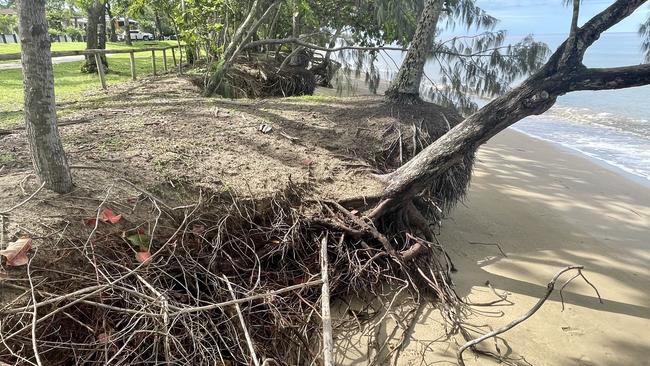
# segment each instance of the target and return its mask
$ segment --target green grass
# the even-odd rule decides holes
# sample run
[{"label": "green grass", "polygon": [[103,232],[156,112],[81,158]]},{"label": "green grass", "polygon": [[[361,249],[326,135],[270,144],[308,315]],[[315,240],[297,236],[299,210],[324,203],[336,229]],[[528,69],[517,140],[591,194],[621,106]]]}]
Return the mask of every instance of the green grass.
[{"label": "green grass", "polygon": [[321,103],[325,103],[332,102],[338,100],[338,98],[333,96],[321,95],[303,95],[301,96],[293,96],[284,98],[285,101],[292,102],[304,102]]},{"label": "green grass", "polygon": [[[156,47],[173,46],[178,44],[177,41],[168,40],[170,41],[133,41],[133,45],[129,46],[122,42],[108,42],[106,46],[107,49],[131,49],[129,48],[137,49],[151,47]],[[51,45],[51,51],[71,51],[84,50],[86,46],[85,42],[53,42]],[[20,52],[20,44],[0,44],[0,54],[16,53]]]},{"label": "green grass", "polygon": [[[101,86],[98,76],[94,74],[85,74],[80,71],[83,61],[53,64],[55,80],[55,95],[57,103],[74,101],[82,99],[85,92],[92,90],[99,90]],[[23,93],[22,74],[22,69],[11,69],[9,70],[0,70],[0,125],[0,129],[13,128],[22,120]],[[109,87],[117,83],[131,80],[129,54],[117,54],[108,56],[109,70],[106,80]],[[151,75],[153,71],[150,52],[135,53],[136,63],[136,77]],[[158,72],[163,72],[163,65],[162,52],[156,52],[156,64]],[[168,66],[170,70],[174,69],[171,52],[167,52]]]}]

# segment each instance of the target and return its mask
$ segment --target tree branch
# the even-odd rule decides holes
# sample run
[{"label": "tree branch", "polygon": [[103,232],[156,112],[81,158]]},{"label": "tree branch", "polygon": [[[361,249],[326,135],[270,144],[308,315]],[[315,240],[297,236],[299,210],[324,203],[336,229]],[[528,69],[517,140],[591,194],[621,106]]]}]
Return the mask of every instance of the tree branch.
[{"label": "tree branch", "polygon": [[644,64],[640,65],[611,68],[588,68],[584,69],[571,78],[570,83],[568,87],[569,91],[590,90],[607,90],[618,89],[641,86],[650,84],[650,64]]},{"label": "tree branch", "polygon": [[567,40],[566,46],[563,52],[563,54],[559,62],[560,67],[565,66],[570,56],[574,52],[576,41],[576,36],[578,29],[578,23],[580,4],[580,0],[573,0],[573,10],[572,19],[569,36]]},{"label": "tree branch", "polygon": [[[617,1],[591,19],[580,28],[577,31],[575,43],[575,50],[569,59],[567,59],[567,64],[578,65],[581,63],[585,52],[595,41],[599,39],[601,34],[630,15],[648,0],[617,0]],[[550,59],[554,60],[553,64],[558,65],[561,58],[570,43],[567,39]]]},{"label": "tree branch", "polygon": [[409,49],[402,47],[385,46],[373,47],[347,46],[343,46],[332,48],[325,47],[310,43],[296,37],[287,37],[289,38],[275,39],[268,39],[250,42],[241,48],[244,49],[261,46],[262,45],[272,45],[292,43],[311,49],[328,52],[333,52],[345,50],[377,51],[386,50],[406,51]]}]

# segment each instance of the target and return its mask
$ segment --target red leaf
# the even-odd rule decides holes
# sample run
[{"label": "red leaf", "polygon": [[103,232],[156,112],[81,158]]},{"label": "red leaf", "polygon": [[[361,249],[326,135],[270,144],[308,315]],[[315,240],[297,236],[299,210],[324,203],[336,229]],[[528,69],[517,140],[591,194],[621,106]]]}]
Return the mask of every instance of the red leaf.
[{"label": "red leaf", "polygon": [[94,218],[88,218],[84,219],[84,224],[88,226],[93,226],[93,228],[96,224],[96,221],[98,221]]},{"label": "red leaf", "polygon": [[150,251],[147,251],[143,252],[136,252],[135,258],[139,263],[143,263],[148,264],[146,263],[150,262],[152,255]]},{"label": "red leaf", "polygon": [[99,220],[103,222],[110,222],[111,224],[115,224],[120,221],[120,220],[122,216],[120,215],[115,215],[110,209],[106,208],[104,208],[101,213],[99,217]]},{"label": "red leaf", "polygon": [[6,266],[22,266],[27,264],[29,260],[27,253],[31,248],[32,238],[21,238],[16,241],[9,243],[7,249],[0,251],[0,255],[6,257]]}]

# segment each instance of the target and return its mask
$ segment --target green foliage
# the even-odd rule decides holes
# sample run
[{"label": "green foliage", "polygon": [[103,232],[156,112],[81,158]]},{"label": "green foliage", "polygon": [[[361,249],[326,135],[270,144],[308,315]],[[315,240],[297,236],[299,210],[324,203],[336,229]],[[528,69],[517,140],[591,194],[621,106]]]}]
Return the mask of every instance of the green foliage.
[{"label": "green foliage", "polygon": [[439,104],[457,108],[462,112],[469,113],[476,110],[477,106],[472,98],[479,97],[493,97],[505,93],[513,82],[532,73],[542,66],[550,52],[546,44],[535,41],[530,35],[514,45],[504,45],[506,31],[497,32],[488,32],[472,37],[460,37],[437,43],[434,48],[431,56],[439,68],[440,78],[439,85],[434,81],[430,79],[430,85],[425,92],[425,97],[434,101]]},{"label": "green foliage", "polygon": [[0,15],[0,33],[6,34],[17,33],[17,21],[15,16],[4,15]]},{"label": "green foliage", "polygon": [[641,44],[642,49],[645,53],[645,62],[650,63],[650,16],[644,23],[640,25],[639,29],[639,33],[642,38],[642,46]]},{"label": "green foliage", "polygon": [[46,15],[48,23],[49,30],[55,30],[58,34],[62,34],[66,25],[69,24],[73,14],[72,10],[70,6],[66,0],[46,0]]},{"label": "green foliage", "polygon": [[67,27],[64,29],[64,33],[76,40],[79,40],[83,36],[85,32],[84,33],[81,29],[70,26],[71,27]]}]

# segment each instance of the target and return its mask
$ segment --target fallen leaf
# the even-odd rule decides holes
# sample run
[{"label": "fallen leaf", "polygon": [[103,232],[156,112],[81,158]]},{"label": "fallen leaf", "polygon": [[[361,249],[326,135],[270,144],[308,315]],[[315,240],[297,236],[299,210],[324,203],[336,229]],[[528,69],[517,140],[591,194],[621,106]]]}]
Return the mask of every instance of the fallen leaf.
[{"label": "fallen leaf", "polygon": [[110,336],[106,333],[100,333],[97,337],[98,342],[101,344],[108,344],[110,340]]},{"label": "fallen leaf", "polygon": [[204,225],[194,224],[192,228],[192,232],[195,236],[200,237],[202,236],[205,231],[205,227]]},{"label": "fallen leaf", "polygon": [[143,251],[141,252],[136,252],[135,257],[138,262],[147,264],[151,259],[152,255],[150,251]]},{"label": "fallen leaf", "polygon": [[122,216],[120,215],[115,215],[110,209],[106,208],[104,208],[101,213],[99,217],[99,220],[103,222],[110,222],[111,224],[115,224],[121,220]]},{"label": "fallen leaf", "polygon": [[31,248],[32,238],[21,238],[16,241],[9,243],[7,249],[0,251],[0,255],[6,257],[6,266],[22,266],[27,264],[29,260],[27,253]]},{"label": "fallen leaf", "polygon": [[134,234],[127,237],[126,238],[133,246],[137,248],[137,250],[141,252],[148,251],[149,251],[150,238],[148,235],[137,233],[139,234]]},{"label": "fallen leaf", "polygon": [[95,226],[97,221],[95,218],[87,218],[85,219],[84,220],[84,224],[88,226]]}]

